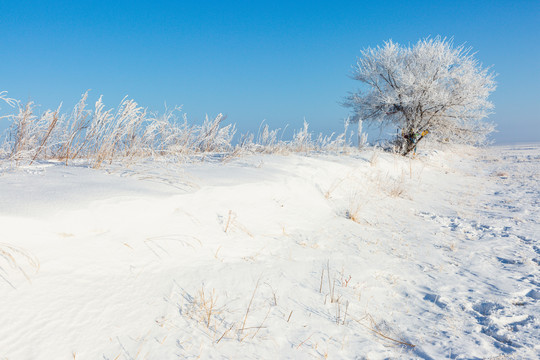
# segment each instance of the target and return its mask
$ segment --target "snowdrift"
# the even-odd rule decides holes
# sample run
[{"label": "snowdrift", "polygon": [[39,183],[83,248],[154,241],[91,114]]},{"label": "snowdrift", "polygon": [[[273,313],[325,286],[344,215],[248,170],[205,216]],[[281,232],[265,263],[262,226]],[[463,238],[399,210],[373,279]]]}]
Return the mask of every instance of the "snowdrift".
[{"label": "snowdrift", "polygon": [[370,358],[535,358],[540,354],[539,285],[539,146],[517,146],[422,154],[413,160],[371,149],[352,155],[254,155],[218,162],[172,165],[164,161],[144,162],[130,168],[110,166],[97,170],[81,165],[40,162],[16,168],[3,167],[0,180],[0,359],[100,359],[255,358]]}]

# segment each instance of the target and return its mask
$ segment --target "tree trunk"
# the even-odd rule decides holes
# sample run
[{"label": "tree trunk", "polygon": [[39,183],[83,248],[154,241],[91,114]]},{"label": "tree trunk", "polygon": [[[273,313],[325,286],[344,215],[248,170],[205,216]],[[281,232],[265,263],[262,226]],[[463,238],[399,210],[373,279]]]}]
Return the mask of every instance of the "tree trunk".
[{"label": "tree trunk", "polygon": [[417,140],[414,140],[414,137],[410,136],[407,138],[406,139],[406,145],[405,149],[403,153],[403,156],[407,156],[410,152],[414,150],[419,142],[423,139],[425,135],[421,135]]}]

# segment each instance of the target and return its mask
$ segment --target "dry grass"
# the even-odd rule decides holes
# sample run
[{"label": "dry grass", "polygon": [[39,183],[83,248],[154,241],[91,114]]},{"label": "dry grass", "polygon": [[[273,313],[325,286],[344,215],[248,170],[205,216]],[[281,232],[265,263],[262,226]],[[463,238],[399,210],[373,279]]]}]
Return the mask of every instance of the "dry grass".
[{"label": "dry grass", "polygon": [[10,278],[10,269],[22,274],[27,281],[31,283],[30,272],[35,273],[39,272],[40,264],[37,258],[27,251],[18,247],[4,243],[0,243],[0,278],[13,288],[17,288]]},{"label": "dry grass", "polygon": [[23,107],[19,106],[17,114],[12,117],[12,123],[9,136],[12,143],[10,154],[10,158],[11,158],[18,162],[24,158],[39,142],[38,136],[40,132],[38,118],[33,114],[34,104],[30,102]]},{"label": "dry grass", "polygon": [[406,191],[403,180],[393,180],[389,185],[387,189],[387,192],[389,196],[394,197],[403,197],[406,193]]},{"label": "dry grass", "polygon": [[373,167],[377,165],[379,159],[379,155],[377,151],[374,151],[370,160],[370,165]]},{"label": "dry grass", "polygon": [[[249,342],[249,346],[259,346],[261,341],[273,341],[271,336],[281,329],[287,334],[295,334],[293,341],[296,350],[318,356],[328,353],[328,349],[318,348],[328,341],[327,332],[314,329],[307,332],[306,328],[311,322],[310,317],[319,325],[321,320],[329,327],[343,327],[340,333],[368,337],[373,336],[375,340],[386,346],[393,346],[415,348],[413,344],[383,320],[377,322],[374,316],[369,314],[356,295],[357,284],[353,283],[352,276],[342,270],[331,268],[330,260],[321,268],[320,281],[317,277],[319,294],[316,294],[318,305],[302,297],[301,303],[294,294],[286,296],[281,307],[277,303],[275,290],[269,285],[271,292],[260,285],[260,278],[254,285],[252,292],[239,298],[235,289],[220,291],[210,287],[201,286],[193,297],[181,289],[185,303],[172,302],[179,307],[180,319],[176,314],[166,322],[159,321],[160,326],[171,325],[173,330],[185,329],[186,335],[180,339],[185,349],[193,348],[196,357],[199,343],[193,343],[193,334],[200,331],[204,334],[203,341],[200,346],[216,346],[215,351],[220,351],[219,347]],[[341,342],[342,349],[347,345],[345,338]],[[240,300],[242,305],[234,305]]]},{"label": "dry grass", "polygon": [[[241,342],[247,339],[254,339],[264,327],[264,325],[270,313],[271,308],[270,306],[262,319],[260,309],[257,310],[255,315],[253,310],[254,301],[260,282],[260,278],[256,284],[247,307],[239,319],[238,312],[230,308],[225,301],[220,301],[216,289],[206,290],[203,285],[194,298],[187,294],[182,295],[187,300],[187,304],[181,307],[181,313],[203,326],[213,343],[218,343],[224,340],[235,340]],[[260,319],[258,325],[254,326],[248,326],[248,320],[252,317],[256,317]]]},{"label": "dry grass", "polygon": [[240,332],[243,332],[245,328],[246,321],[250,311],[252,303],[253,303],[253,299],[257,290],[259,286],[260,278],[257,282],[251,298],[247,308],[245,316],[242,325],[242,329],[241,327]]},{"label": "dry grass", "polygon": [[224,232],[227,233],[231,232],[236,229],[241,231],[246,234],[250,237],[253,238],[254,236],[252,232],[245,226],[240,222],[239,222],[237,218],[237,214],[233,211],[229,210],[227,218],[224,229]]},{"label": "dry grass", "polygon": [[15,100],[8,98],[5,92],[0,92],[0,99],[17,109],[17,113],[6,116],[11,124],[2,147],[7,159],[20,163],[31,163],[42,160],[59,160],[67,164],[79,160],[85,161],[96,168],[118,161],[128,166],[140,160],[164,156],[177,161],[187,158],[197,158],[203,160],[209,156],[225,160],[244,155],[260,153],[288,154],[298,152],[302,153],[323,151],[342,152],[352,151],[351,141],[353,133],[348,131],[348,122],[345,122],[343,134],[324,136],[320,134],[316,136],[310,132],[308,123],[304,122],[303,127],[292,133],[292,139],[288,141],[283,140],[286,129],[271,130],[267,125],[262,126],[257,135],[245,134],[233,145],[236,129],[233,124],[224,125],[225,115],[219,114],[214,118],[206,117],[201,125],[189,124],[186,117],[177,106],[161,115],[150,113],[133,100],[124,98],[116,110],[106,108],[101,96],[92,107],[88,105],[89,93],[85,92],[69,114],[60,114],[60,107],[54,111],[48,110],[40,114],[36,114],[34,103],[30,102],[23,106]]},{"label": "dry grass", "polygon": [[0,100],[1,100],[7,103],[9,106],[14,107],[17,105],[17,101],[14,99],[8,97],[7,95],[7,91],[0,91]]},{"label": "dry grass", "polygon": [[397,198],[404,197],[407,193],[406,189],[405,176],[403,173],[399,178],[395,178],[391,177],[388,173],[384,174],[381,173],[376,176],[374,180],[374,184],[377,190],[391,197]]},{"label": "dry grass", "polygon": [[199,303],[203,317],[201,321],[206,322],[206,327],[210,328],[211,323],[212,319],[218,315],[220,311],[216,306],[218,298],[215,293],[215,289],[212,289],[212,292],[207,294],[206,295],[205,291],[203,286],[199,292]]},{"label": "dry grass", "polygon": [[344,297],[336,292],[336,284],[342,288],[347,288],[352,277],[345,277],[343,270],[339,273],[340,277],[333,276],[330,267],[330,262],[328,261],[325,267],[322,268],[320,282],[319,293],[322,293],[323,285],[325,274],[328,281],[328,291],[325,295],[324,300],[324,306],[328,303],[334,305],[335,313],[334,321],[336,325],[344,325],[346,324],[349,307],[349,300],[345,300]]},{"label": "dry grass", "polygon": [[44,148],[46,143],[47,143],[51,136],[54,130],[55,129],[59,119],[59,113],[60,109],[59,107],[56,111],[45,115],[44,118],[48,120],[47,130],[46,131],[45,135],[41,140],[39,145],[35,153],[30,162],[30,165],[34,162]]},{"label": "dry grass", "polygon": [[[414,348],[417,346],[402,339],[400,339],[396,336],[389,334],[390,329],[383,329],[383,325],[387,325],[383,322],[378,324],[373,318],[372,316],[368,314],[364,318],[360,320],[356,320],[360,325],[366,328],[379,338],[392,344],[406,346],[410,348]],[[368,320],[368,324],[366,325],[363,320]]]},{"label": "dry grass", "polygon": [[203,285],[196,295],[197,296],[192,297],[188,294],[184,295],[188,301],[187,305],[182,309],[182,313],[184,313],[189,317],[209,330],[214,334],[220,331],[221,328],[228,326],[223,316],[226,311],[226,307],[223,305],[219,305],[219,299],[215,289],[206,290]]},{"label": "dry grass", "polygon": [[354,192],[349,198],[348,207],[346,211],[346,218],[350,219],[356,223],[361,223],[361,212],[362,206],[363,204],[361,195],[357,192]]},{"label": "dry grass", "polygon": [[326,199],[330,199],[332,196],[332,195],[347,178],[339,178],[341,179],[336,179],[330,186],[326,192],[325,191],[324,196]]},{"label": "dry grass", "polygon": [[19,162],[24,161],[31,163],[37,160],[47,160],[52,159],[64,161],[66,165],[77,159],[87,160],[94,167],[100,167],[104,163],[111,163],[118,159],[130,164],[137,159],[159,156],[220,152],[232,150],[231,141],[235,131],[233,125],[221,126],[224,116],[220,114],[212,120],[207,117],[201,126],[189,125],[184,116],[184,123],[179,123],[177,115],[178,107],[160,117],[150,114],[133,100],[124,99],[116,111],[106,109],[101,97],[96,101],[94,109],[89,109],[87,103],[88,93],[84,93],[70,115],[60,114],[60,107],[54,111],[48,110],[41,114],[36,114],[34,105],[31,101],[24,106],[18,105],[18,113],[7,116],[11,124],[3,147],[9,149],[9,159]]}]

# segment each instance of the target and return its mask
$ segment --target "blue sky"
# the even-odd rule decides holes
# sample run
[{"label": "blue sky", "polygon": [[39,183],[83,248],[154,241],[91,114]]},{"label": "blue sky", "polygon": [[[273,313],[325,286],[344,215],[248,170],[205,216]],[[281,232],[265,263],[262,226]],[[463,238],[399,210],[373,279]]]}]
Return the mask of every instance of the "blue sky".
[{"label": "blue sky", "polygon": [[162,111],[165,106],[181,105],[192,121],[200,121],[205,113],[212,115],[222,112],[243,132],[256,130],[263,119],[274,128],[288,126],[299,129],[305,117],[314,131],[339,131],[349,111],[339,105],[348,91],[353,91],[359,86],[348,76],[361,48],[379,45],[388,38],[407,45],[427,36],[454,37],[455,44],[468,43],[477,53],[477,58],[498,73],[498,88],[491,98],[496,107],[491,119],[498,124],[497,142],[540,141],[540,1],[506,1],[156,1],[30,1],[0,1],[0,55],[0,89],[21,100],[33,100],[44,108],[57,107],[60,102],[71,107],[86,89],[91,89],[92,101],[102,94],[107,105],[114,108],[124,96],[128,95],[150,110]]}]

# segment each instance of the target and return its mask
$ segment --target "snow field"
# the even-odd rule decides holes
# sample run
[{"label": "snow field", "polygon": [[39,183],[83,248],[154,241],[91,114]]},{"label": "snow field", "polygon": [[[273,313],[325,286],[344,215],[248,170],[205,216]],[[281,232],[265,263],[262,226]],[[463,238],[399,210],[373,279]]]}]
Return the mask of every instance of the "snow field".
[{"label": "snow field", "polygon": [[0,177],[0,359],[64,359],[289,358],[372,358],[535,358],[540,354],[538,309],[540,252],[535,235],[540,234],[538,204],[540,147],[532,146],[437,152],[408,159],[371,149],[356,155],[279,156],[266,155],[237,158],[226,164],[210,162],[173,167],[156,161],[128,169],[112,166],[102,171],[48,162],[6,171]]}]

